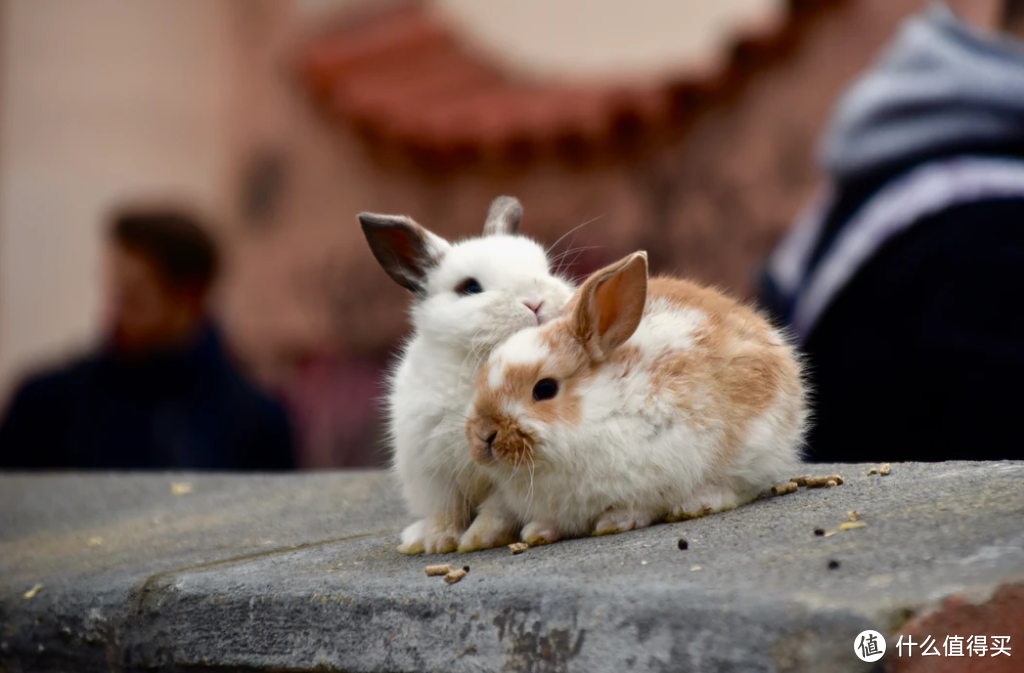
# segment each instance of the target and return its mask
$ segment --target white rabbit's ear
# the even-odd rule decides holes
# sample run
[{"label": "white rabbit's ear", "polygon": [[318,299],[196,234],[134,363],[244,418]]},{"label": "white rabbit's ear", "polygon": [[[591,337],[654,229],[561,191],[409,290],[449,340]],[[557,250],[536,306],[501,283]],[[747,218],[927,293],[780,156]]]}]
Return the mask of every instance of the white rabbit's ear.
[{"label": "white rabbit's ear", "polygon": [[398,215],[386,215],[370,213],[362,213],[357,216],[373,254],[382,267],[395,282],[415,293],[424,293],[426,274],[442,260],[450,245],[447,241],[424,228],[409,217]]},{"label": "white rabbit's ear", "polygon": [[645,309],[647,294],[647,254],[643,251],[634,253],[619,261],[594,273],[578,291],[578,299],[572,319],[573,333],[595,361],[601,361],[607,358],[613,350],[629,339],[638,327]]},{"label": "white rabbit's ear", "polygon": [[499,234],[515,235],[518,231],[522,214],[522,207],[519,201],[513,197],[507,196],[500,196],[493,201],[490,207],[483,231],[484,236]]}]

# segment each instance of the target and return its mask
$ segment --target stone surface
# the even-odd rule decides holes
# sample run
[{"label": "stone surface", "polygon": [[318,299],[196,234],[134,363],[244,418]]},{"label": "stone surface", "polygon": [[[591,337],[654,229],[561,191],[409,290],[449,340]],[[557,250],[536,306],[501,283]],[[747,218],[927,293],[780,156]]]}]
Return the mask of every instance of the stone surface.
[{"label": "stone surface", "polygon": [[[377,472],[270,476],[160,475],[0,475],[0,672],[336,670],[356,672],[469,671],[873,671],[853,655],[853,640],[867,627],[890,635],[909,624],[928,623],[926,614],[944,603],[985,605],[1000,585],[1000,615],[1024,617],[1020,591],[1005,587],[1024,582],[1024,463],[992,463],[895,464],[889,477],[867,476],[867,465],[818,466],[807,471],[843,474],[845,485],[765,499],[728,513],[612,536],[568,541],[514,555],[503,549],[460,556],[406,557],[394,552],[398,530],[408,521],[389,478]],[[467,578],[452,586],[422,571],[429,561],[471,566]],[[865,526],[823,537],[813,529],[836,530],[857,509]],[[191,493],[172,494],[172,483],[190,483]],[[894,664],[895,640],[881,663]],[[1024,643],[1013,642],[1015,657],[1024,658]],[[42,584],[32,599],[23,594]]]}]

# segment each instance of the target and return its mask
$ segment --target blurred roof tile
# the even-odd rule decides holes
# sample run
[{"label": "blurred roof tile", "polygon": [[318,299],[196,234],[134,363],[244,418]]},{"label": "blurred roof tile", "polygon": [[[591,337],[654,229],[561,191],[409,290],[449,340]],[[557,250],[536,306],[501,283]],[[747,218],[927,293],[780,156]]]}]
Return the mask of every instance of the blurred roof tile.
[{"label": "blurred roof tile", "polygon": [[421,2],[402,2],[359,15],[308,41],[301,50],[300,74],[311,95],[343,121],[353,122],[368,133],[368,139],[410,149],[422,158],[425,153],[458,161],[490,156],[529,158],[545,151],[584,157],[594,148],[639,143],[647,132],[682,122],[709,97],[746,76],[752,66],[784,53],[795,41],[797,32],[812,12],[842,0],[792,0],[781,20],[760,21],[738,29],[730,48],[700,64],[685,64],[677,76],[631,87],[555,82],[523,82],[467,49],[457,35]]}]

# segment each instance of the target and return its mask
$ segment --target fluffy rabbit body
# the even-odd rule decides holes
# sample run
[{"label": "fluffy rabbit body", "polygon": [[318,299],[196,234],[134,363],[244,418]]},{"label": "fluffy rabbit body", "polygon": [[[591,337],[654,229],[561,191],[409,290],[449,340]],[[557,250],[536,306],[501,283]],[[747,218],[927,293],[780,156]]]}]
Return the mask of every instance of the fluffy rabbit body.
[{"label": "fluffy rabbit body", "polygon": [[673,278],[648,279],[645,253],[636,253],[592,275],[570,301],[561,317],[542,326],[519,332],[494,351],[480,373],[466,434],[474,461],[492,473],[496,487],[459,546],[463,552],[497,545],[521,530],[522,541],[537,545],[570,536],[612,533],[733,508],[753,499],[765,488],[787,477],[797,464],[807,415],[799,363],[785,339],[754,311],[709,288]]},{"label": "fluffy rabbit body", "polygon": [[520,329],[537,325],[557,316],[572,293],[572,286],[552,273],[544,249],[531,239],[516,235],[521,215],[520,203],[509,197],[499,197],[491,206],[482,237],[451,243],[430,232],[407,217],[364,213],[358,216],[375,257],[394,280],[414,293],[411,320],[414,330],[390,378],[387,405],[393,467],[409,509],[419,519],[403,531],[399,550],[408,554],[453,552],[477,509],[492,488],[488,475],[474,464],[465,448],[464,421],[477,371],[492,349]]}]

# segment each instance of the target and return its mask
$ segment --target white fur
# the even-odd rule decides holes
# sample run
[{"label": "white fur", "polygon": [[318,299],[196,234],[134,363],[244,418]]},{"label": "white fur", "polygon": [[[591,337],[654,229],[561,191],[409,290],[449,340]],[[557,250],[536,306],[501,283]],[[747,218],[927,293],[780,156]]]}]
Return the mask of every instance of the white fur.
[{"label": "white fur", "polygon": [[[411,513],[420,519],[403,532],[401,550],[408,553],[453,551],[477,507],[483,502],[492,487],[488,475],[473,463],[466,448],[465,420],[479,368],[494,347],[519,330],[536,325],[539,318],[523,302],[543,302],[539,316],[545,322],[558,314],[573,292],[570,283],[552,275],[544,250],[534,241],[521,236],[493,235],[450,244],[440,239],[432,242],[442,258],[435,268],[429,270],[424,281],[425,293],[411,308],[414,335],[407,345],[389,383],[388,414],[393,454],[393,469]],[[462,297],[453,290],[466,278],[476,278],[485,292]]]},{"label": "white fur", "polygon": [[520,364],[531,364],[541,362],[551,354],[549,348],[539,337],[539,333],[532,330],[524,330],[513,335],[506,341],[500,357],[488,371],[488,384],[490,388],[495,389],[500,388],[504,381],[504,371],[506,366]]},{"label": "white fur", "polygon": [[[737,458],[724,467],[715,462],[724,444],[725,425],[720,411],[723,400],[686,379],[674,381],[674,389],[655,387],[650,357],[669,351],[702,354],[695,338],[707,317],[698,311],[678,309],[666,301],[649,301],[643,319],[628,344],[639,346],[645,361],[627,371],[624,365],[606,365],[591,382],[580,387],[583,418],[578,424],[544,423],[529,416],[521,400],[509,400],[502,410],[535,434],[537,458],[534,469],[513,471],[506,464],[495,464],[497,493],[505,510],[523,525],[522,539],[536,543],[550,542],[552,537],[608,533],[643,527],[655,521],[732,508],[754,499],[761,490],[786,478],[798,463],[806,415],[802,391],[796,395],[781,393],[770,407],[748,424]],[[556,323],[517,334],[512,342],[497,348],[490,364],[503,361],[507,351],[531,340],[537,332],[555,328]],[[693,404],[682,407],[676,395],[680,389]],[[779,348],[789,348],[776,333]]]},{"label": "white fur", "polygon": [[703,312],[693,309],[677,309],[661,297],[652,301],[644,319],[630,340],[631,344],[639,347],[649,357],[657,356],[666,349],[678,350],[691,348],[695,337],[706,317]]}]

